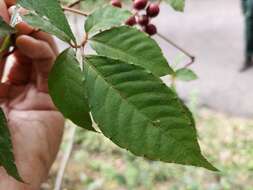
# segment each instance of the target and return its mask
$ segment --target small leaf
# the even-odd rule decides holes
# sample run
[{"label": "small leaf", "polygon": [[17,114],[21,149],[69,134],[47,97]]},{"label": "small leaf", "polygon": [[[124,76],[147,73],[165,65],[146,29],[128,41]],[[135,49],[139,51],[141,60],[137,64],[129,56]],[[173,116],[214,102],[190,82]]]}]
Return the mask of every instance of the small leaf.
[{"label": "small leaf", "polygon": [[60,30],[55,26],[51,23],[50,22],[47,18],[43,18],[40,16],[39,15],[30,13],[31,14],[29,14],[22,16],[22,19],[27,23],[32,26],[36,28],[39,28],[44,31],[53,35],[54,35],[60,39],[66,42],[69,42],[70,40],[69,36],[64,33],[64,32]]},{"label": "small leaf", "polygon": [[23,7],[29,10],[35,11],[38,15],[42,17],[46,17],[50,22],[53,25],[66,34],[69,38],[75,42],[75,38],[72,32],[67,20],[61,7],[58,1],[56,0],[19,0],[18,3]]},{"label": "small leaf", "polygon": [[185,0],[165,0],[165,2],[166,2],[172,6],[175,10],[180,11],[184,11],[185,4]]},{"label": "small leaf", "polygon": [[117,26],[121,25],[132,15],[131,12],[127,11],[128,10],[121,9],[108,5],[109,6],[102,7],[98,9],[88,17],[85,23],[85,31],[91,36],[97,33],[113,27],[113,26]]},{"label": "small leaf", "polygon": [[[110,0],[81,0],[80,5],[80,9],[83,11],[87,13],[92,13],[93,11],[106,5],[108,5],[109,1]],[[124,6],[129,7],[131,5],[132,1],[133,0],[121,0],[121,2],[122,2]]]},{"label": "small leaf", "polygon": [[186,107],[171,89],[166,86],[161,80],[142,68],[119,60],[114,60],[106,57],[94,56],[90,56],[85,59],[86,65],[85,70],[88,95],[88,99],[93,117],[101,130],[106,137],[110,138],[113,142],[139,156],[143,156],[153,160],[160,160],[166,162],[197,166],[206,168],[210,170],[217,171],[202,155],[199,146],[194,121],[189,111]]},{"label": "small leaf", "polygon": [[3,110],[0,107],[0,166],[3,166],[6,170],[9,175],[13,177],[17,180],[21,182],[23,182],[18,172],[14,159],[13,149],[12,145],[10,132],[8,127],[7,125],[7,121],[4,114]]},{"label": "small leaf", "polygon": [[96,35],[90,39],[92,48],[100,55],[122,60],[129,63],[133,64],[138,65],[145,68],[150,71],[157,76],[162,76],[172,74],[173,70],[171,69],[162,53],[161,49],[158,45],[154,40],[144,33],[132,27],[124,26],[113,28],[100,33]]},{"label": "small leaf", "polygon": [[94,131],[89,113],[89,108],[85,91],[85,87],[84,83],[85,83],[84,75],[80,68],[77,60],[72,49],[68,49],[61,53],[58,57],[49,76],[49,82],[48,80],[49,88],[49,93],[54,103],[59,110],[64,116],[72,121],[77,125],[83,128]]},{"label": "small leaf", "polygon": [[82,11],[90,13],[94,11],[95,9],[100,8],[105,5],[108,4],[108,0],[85,0],[80,2],[80,7]]},{"label": "small leaf", "polygon": [[16,32],[16,30],[9,25],[4,21],[2,17],[0,17],[0,38],[3,38],[7,36]]},{"label": "small leaf", "polygon": [[184,68],[181,69],[177,70],[175,75],[176,77],[176,79],[183,81],[190,81],[198,79],[198,77],[195,72],[190,69]]}]

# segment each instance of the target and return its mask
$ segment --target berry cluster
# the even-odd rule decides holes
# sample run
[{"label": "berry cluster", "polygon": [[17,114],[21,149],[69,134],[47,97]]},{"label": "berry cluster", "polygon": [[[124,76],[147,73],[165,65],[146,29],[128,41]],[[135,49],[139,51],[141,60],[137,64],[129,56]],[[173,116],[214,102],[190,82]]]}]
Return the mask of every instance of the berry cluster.
[{"label": "berry cluster", "polygon": [[[132,0],[133,2],[133,7],[136,12],[134,16],[130,17],[126,22],[127,25],[132,26],[136,25],[137,23],[143,30],[143,31],[150,35],[153,35],[157,33],[157,29],[155,25],[150,23],[151,18],[152,18],[156,17],[159,13],[160,12],[159,3],[152,3],[148,1],[150,0]],[[122,3],[121,0],[111,0],[111,5],[121,8],[122,7]],[[145,13],[140,13],[144,11],[142,10],[145,10]]]}]

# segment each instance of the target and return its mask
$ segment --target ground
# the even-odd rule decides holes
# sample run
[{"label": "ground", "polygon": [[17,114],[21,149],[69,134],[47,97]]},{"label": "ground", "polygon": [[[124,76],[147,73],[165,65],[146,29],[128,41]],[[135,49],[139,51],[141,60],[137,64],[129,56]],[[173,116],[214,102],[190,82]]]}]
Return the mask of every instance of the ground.
[{"label": "ground", "polygon": [[[221,173],[214,173],[201,168],[189,167],[150,161],[137,157],[126,151],[117,147],[107,139],[101,135],[81,130],[77,134],[73,153],[65,174],[62,190],[161,190],[253,190],[253,162],[252,158],[253,154],[253,133],[248,132],[253,128],[253,120],[248,120],[240,118],[232,118],[230,116],[204,109],[200,110],[196,117],[198,126],[199,135],[199,139],[203,152],[206,156],[216,167],[220,169]],[[59,166],[59,162],[66,148],[66,137],[61,150],[61,151],[51,173],[49,181],[43,185],[42,190],[53,190],[55,176]]]}]

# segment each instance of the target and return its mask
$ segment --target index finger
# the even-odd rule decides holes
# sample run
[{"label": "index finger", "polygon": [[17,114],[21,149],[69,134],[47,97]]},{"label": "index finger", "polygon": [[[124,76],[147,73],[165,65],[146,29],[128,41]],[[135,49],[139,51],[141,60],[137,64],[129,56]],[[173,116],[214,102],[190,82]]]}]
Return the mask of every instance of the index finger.
[{"label": "index finger", "polygon": [[7,6],[9,7],[16,4],[16,0],[4,0]]}]

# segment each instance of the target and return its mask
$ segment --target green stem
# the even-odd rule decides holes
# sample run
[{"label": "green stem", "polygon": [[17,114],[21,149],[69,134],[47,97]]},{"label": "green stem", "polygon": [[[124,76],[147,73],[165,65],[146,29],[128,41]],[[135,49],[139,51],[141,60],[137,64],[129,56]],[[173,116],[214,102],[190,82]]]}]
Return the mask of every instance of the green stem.
[{"label": "green stem", "polygon": [[71,8],[77,5],[81,2],[81,0],[77,0],[77,1],[71,3],[66,6],[70,8]]},{"label": "green stem", "polygon": [[11,45],[11,36],[9,35],[5,37],[2,44],[0,48],[0,58],[1,60],[3,56],[5,51],[8,50],[8,49]]}]

